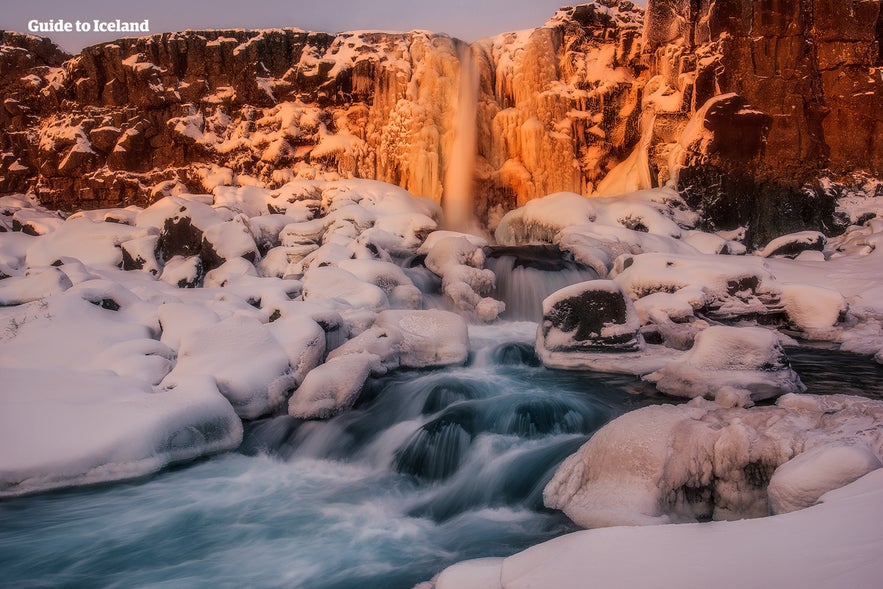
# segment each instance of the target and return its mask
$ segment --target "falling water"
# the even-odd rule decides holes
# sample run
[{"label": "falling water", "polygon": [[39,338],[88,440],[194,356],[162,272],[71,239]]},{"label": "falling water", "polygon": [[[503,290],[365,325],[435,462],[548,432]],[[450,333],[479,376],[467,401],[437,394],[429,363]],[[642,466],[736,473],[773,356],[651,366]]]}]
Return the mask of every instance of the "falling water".
[{"label": "falling water", "polygon": [[460,45],[458,53],[460,64],[460,78],[458,98],[455,111],[454,136],[450,159],[445,176],[442,204],[445,216],[445,224],[448,229],[470,233],[480,232],[478,223],[473,210],[474,174],[477,149],[477,117],[479,82],[479,76],[469,45]]}]

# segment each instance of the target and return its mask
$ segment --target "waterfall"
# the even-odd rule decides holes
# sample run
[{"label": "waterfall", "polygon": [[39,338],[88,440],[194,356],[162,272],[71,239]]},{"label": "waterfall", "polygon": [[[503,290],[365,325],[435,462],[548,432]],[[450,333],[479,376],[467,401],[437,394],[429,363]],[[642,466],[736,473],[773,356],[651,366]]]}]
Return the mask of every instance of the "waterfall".
[{"label": "waterfall", "polygon": [[444,211],[446,228],[467,233],[482,233],[473,211],[475,162],[477,153],[477,119],[479,84],[479,76],[469,45],[462,44],[458,52],[460,64],[460,74],[458,98],[454,114],[454,136],[450,157],[445,176],[442,206]]}]

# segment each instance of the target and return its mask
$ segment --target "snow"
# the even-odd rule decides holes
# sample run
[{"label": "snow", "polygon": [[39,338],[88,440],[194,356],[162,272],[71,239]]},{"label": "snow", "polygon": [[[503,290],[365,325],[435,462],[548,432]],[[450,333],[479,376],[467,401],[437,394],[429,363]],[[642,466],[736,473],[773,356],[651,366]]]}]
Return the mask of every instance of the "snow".
[{"label": "snow", "polygon": [[208,377],[175,380],[174,387],[156,388],[142,381],[105,372],[83,372],[73,368],[23,368],[6,364],[3,368],[4,384],[0,397],[4,408],[0,420],[0,497],[56,488],[131,478],[154,472],[168,464],[238,447],[242,436],[242,424]]},{"label": "snow", "polygon": [[655,372],[644,376],[644,380],[654,383],[661,392],[671,395],[690,398],[701,396],[712,399],[724,387],[746,391],[753,402],[792,392],[803,392],[805,388],[798,376],[789,366],[776,332],[758,327],[742,327],[712,326],[698,333],[693,346],[687,353]]},{"label": "snow", "polygon": [[[204,328],[188,332],[181,336],[176,366],[163,382],[173,382],[185,376],[197,375],[213,377],[219,390],[230,402],[240,417],[252,419],[269,412],[284,402],[293,383],[291,376],[288,355],[267,327],[253,318],[234,315]],[[243,350],[248,350],[249,354],[243,355]]]},{"label": "snow", "polygon": [[750,587],[812,588],[835,587],[870,589],[878,587],[883,568],[879,555],[883,547],[883,535],[878,524],[883,515],[883,471],[878,470],[843,488],[823,495],[821,504],[799,512],[762,519],[697,524],[657,526],[650,528],[621,527],[577,532],[535,546],[508,558],[495,561],[486,559],[467,566],[468,562],[455,565],[441,574],[435,585],[437,589],[460,587],[495,589],[502,586],[515,589],[534,587],[581,588],[590,580],[591,584],[604,587],[664,587],[697,588],[709,586],[709,571],[713,571],[715,588],[734,589]]}]

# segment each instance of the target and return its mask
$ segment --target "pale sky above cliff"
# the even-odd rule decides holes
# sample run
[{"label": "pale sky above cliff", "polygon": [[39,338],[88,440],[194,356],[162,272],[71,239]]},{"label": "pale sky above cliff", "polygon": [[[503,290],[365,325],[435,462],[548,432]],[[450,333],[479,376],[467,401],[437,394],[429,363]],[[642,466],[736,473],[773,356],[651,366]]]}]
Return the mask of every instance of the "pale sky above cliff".
[{"label": "pale sky above cliff", "polygon": [[[149,21],[151,34],[188,29],[297,27],[308,30],[334,32],[365,29],[399,30],[424,29],[446,33],[470,41],[507,31],[541,26],[562,5],[575,4],[562,0],[223,0],[123,0],[113,3],[102,0],[33,0],[8,2],[0,12],[0,29],[28,32],[28,22],[33,19],[44,21],[64,20],[73,23],[77,20],[91,23],[95,20]],[[92,32],[33,33],[49,37],[69,52],[77,52],[84,46],[132,35],[123,33],[98,33]]]}]

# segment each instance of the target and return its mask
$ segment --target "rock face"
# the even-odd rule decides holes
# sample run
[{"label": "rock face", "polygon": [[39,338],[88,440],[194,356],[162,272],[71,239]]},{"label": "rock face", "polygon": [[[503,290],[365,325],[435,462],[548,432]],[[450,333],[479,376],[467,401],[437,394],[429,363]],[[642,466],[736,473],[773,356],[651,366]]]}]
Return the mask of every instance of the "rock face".
[{"label": "rock face", "polygon": [[[806,228],[825,229],[833,211],[830,195],[812,181],[823,172],[837,178],[860,169],[878,177],[883,171],[883,84],[880,56],[881,11],[879,0],[785,0],[773,2],[649,0],[643,48],[652,73],[644,92],[644,116],[653,119],[653,136],[650,147],[650,167],[662,181],[673,176],[668,158],[690,116],[700,115],[716,140],[700,149],[691,148],[676,181],[690,203],[703,208],[709,223],[722,229],[749,223],[749,240],[759,245],[778,235]],[[737,128],[714,116],[720,107],[745,122]],[[708,101],[727,92],[740,96],[702,111]],[[752,105],[738,110],[736,100]]]},{"label": "rock face", "polygon": [[192,31],[121,40],[92,47],[70,59],[44,39],[2,32],[0,58],[0,193],[34,191],[46,206],[69,209],[144,204],[181,191],[208,192],[219,186],[260,184],[274,188],[296,177],[360,177],[387,181],[440,202],[445,196],[445,177],[452,166],[462,70],[478,72],[477,141],[473,183],[478,216],[491,223],[530,199],[560,191],[605,194],[672,183],[704,214],[707,228],[749,227],[747,239],[755,246],[786,232],[832,229],[834,192],[857,171],[878,178],[883,171],[883,84],[879,46],[881,22],[880,0],[783,0],[775,2],[648,0],[646,13],[626,0],[597,0],[592,4],[563,8],[542,27],[481,40],[469,46],[450,37],[419,31],[404,33],[356,32],[333,35],[288,29]]}]

